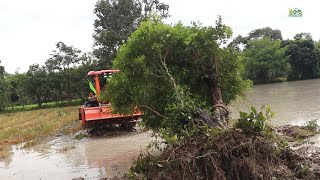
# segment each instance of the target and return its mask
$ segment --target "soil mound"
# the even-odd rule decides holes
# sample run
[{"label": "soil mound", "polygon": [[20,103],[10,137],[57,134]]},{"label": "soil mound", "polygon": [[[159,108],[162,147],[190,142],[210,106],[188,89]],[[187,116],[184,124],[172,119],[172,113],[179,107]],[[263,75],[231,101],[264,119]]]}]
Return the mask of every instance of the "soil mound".
[{"label": "soil mound", "polygon": [[[234,129],[229,129],[218,133],[208,135],[204,134],[189,138],[183,142],[169,147],[162,153],[160,157],[144,157],[138,160],[140,163],[134,165],[131,170],[137,174],[141,174],[148,179],[173,179],[177,180],[182,179],[189,180],[200,179],[233,180],[244,179],[248,180],[267,179],[320,179],[317,168],[311,160],[287,148],[284,143],[273,135],[266,135],[262,133],[255,132],[245,133],[240,130]],[[149,163],[149,168],[145,165]],[[144,162],[145,166],[141,166]]]}]

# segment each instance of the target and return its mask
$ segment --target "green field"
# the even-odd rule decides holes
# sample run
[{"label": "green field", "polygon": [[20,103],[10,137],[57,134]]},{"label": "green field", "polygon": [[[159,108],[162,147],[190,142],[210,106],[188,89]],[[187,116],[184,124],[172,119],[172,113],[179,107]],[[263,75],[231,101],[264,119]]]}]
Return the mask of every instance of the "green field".
[{"label": "green field", "polygon": [[33,110],[36,109],[50,108],[61,107],[73,105],[79,105],[83,103],[84,101],[80,99],[76,99],[74,100],[63,101],[57,102],[49,102],[41,104],[41,106],[40,106],[37,104],[20,105],[11,107],[7,107],[5,110],[6,112],[15,111]]}]

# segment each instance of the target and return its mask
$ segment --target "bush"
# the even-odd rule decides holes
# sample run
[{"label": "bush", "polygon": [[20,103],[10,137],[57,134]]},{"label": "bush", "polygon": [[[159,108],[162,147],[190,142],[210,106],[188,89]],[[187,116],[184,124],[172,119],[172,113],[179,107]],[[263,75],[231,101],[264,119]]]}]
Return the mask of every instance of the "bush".
[{"label": "bush", "polygon": [[306,129],[314,131],[319,131],[319,125],[317,123],[317,119],[313,119],[315,120],[311,120],[307,122],[305,126],[306,128]]},{"label": "bush", "polygon": [[[244,112],[240,112],[240,119],[238,119],[238,121],[235,126],[238,128],[239,128],[246,132],[251,132],[255,131],[258,132],[263,131],[269,129],[269,127],[266,122],[268,120],[269,120],[275,116],[275,113],[270,110],[272,109],[268,106],[265,108],[265,106],[262,106],[258,112],[255,107],[251,107],[251,112],[249,113]],[[263,110],[265,109],[265,113],[263,113]]]}]

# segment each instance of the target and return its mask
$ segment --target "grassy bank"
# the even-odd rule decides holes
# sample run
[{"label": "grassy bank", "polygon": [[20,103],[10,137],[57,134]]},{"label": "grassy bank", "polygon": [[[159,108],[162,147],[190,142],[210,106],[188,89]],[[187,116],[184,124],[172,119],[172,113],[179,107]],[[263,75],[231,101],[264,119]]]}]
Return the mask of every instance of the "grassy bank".
[{"label": "grassy bank", "polygon": [[75,131],[80,129],[80,122],[76,119],[78,119],[78,106],[72,106],[68,107],[64,107],[45,109],[41,109],[29,111],[25,111],[13,113],[8,113],[0,114],[0,146],[14,144],[31,140],[39,139],[43,138],[59,133],[66,133]]},{"label": "grassy bank", "polygon": [[52,102],[42,103],[40,107],[38,104],[37,104],[19,105],[11,107],[6,107],[4,113],[9,112],[25,111],[39,109],[45,109],[50,108],[63,107],[79,105],[83,103],[85,101],[81,99],[75,99],[73,100],[69,100],[56,102]]}]

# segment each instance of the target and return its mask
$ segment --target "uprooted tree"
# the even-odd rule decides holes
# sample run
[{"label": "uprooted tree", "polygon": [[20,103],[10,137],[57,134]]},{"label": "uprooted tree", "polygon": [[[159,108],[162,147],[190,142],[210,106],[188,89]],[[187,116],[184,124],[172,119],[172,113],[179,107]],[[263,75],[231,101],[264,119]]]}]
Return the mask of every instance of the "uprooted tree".
[{"label": "uprooted tree", "polygon": [[216,118],[225,121],[228,115],[225,105],[229,103],[239,95],[241,95],[249,83],[241,78],[242,69],[239,61],[236,52],[231,49],[219,47],[231,36],[232,32],[230,28],[222,24],[220,16],[215,27],[206,27],[196,24],[189,26],[184,26],[180,23],[173,26],[165,24],[157,20],[151,20],[143,23],[130,37],[127,43],[121,46],[113,65],[113,69],[120,69],[121,73],[116,73],[111,80],[107,88],[111,99],[114,110],[123,113],[129,113],[131,107],[138,107],[142,109],[144,113],[143,120],[146,126],[156,129],[165,128],[170,130],[175,133],[179,132],[189,121],[193,120],[198,116],[208,116],[200,112],[215,112]]}]

